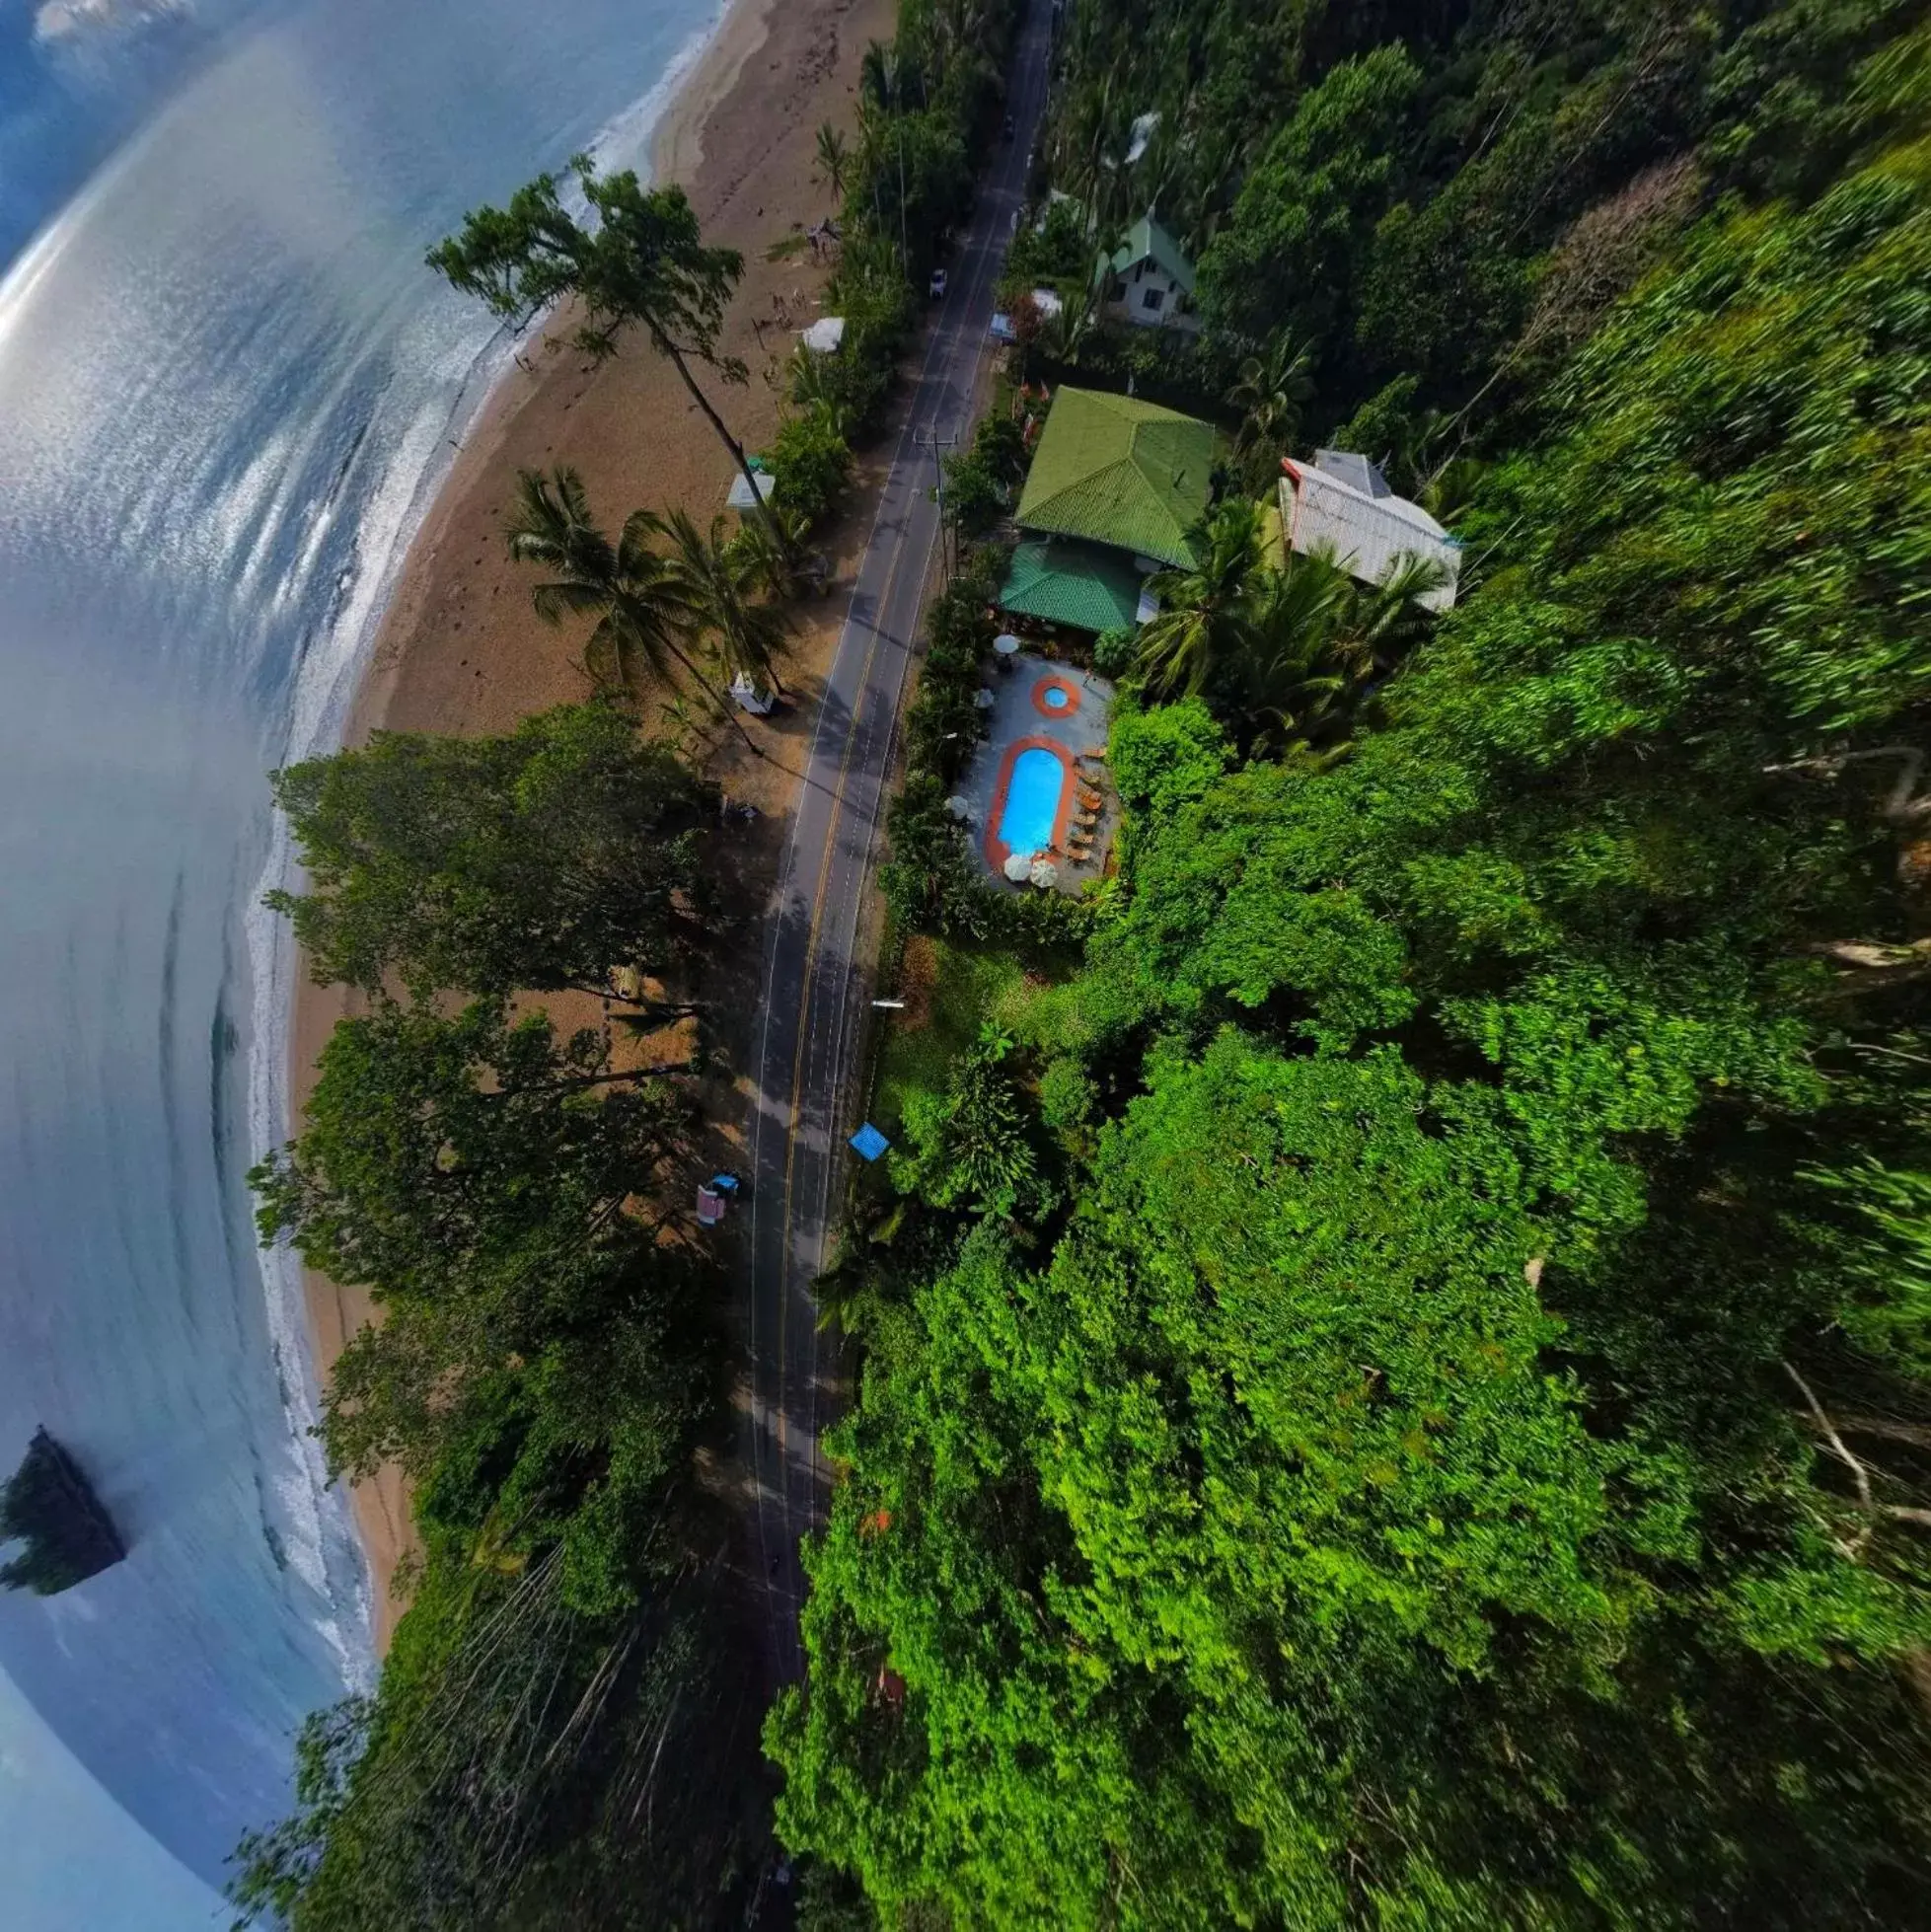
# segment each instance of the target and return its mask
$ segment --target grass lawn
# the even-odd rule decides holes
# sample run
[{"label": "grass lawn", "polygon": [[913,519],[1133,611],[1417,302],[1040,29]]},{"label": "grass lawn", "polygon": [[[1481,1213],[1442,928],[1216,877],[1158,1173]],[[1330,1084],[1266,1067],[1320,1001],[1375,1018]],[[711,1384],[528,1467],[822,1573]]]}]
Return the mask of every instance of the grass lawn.
[{"label": "grass lawn", "polygon": [[907,1010],[892,1016],[882,1055],[872,1118],[886,1135],[896,1139],[907,1093],[943,1086],[950,1063],[977,1039],[982,1024],[1003,997],[1017,990],[1023,977],[1019,962],[1008,954],[963,947],[922,935],[908,941],[901,994]]}]

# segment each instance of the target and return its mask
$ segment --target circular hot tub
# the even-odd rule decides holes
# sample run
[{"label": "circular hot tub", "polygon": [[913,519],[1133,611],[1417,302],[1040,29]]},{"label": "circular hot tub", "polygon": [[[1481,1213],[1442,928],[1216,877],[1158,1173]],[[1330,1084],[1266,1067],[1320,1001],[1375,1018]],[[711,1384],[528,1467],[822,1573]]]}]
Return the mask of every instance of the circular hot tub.
[{"label": "circular hot tub", "polygon": [[1049,674],[1038,681],[1033,688],[1031,696],[1034,708],[1047,717],[1064,717],[1070,715],[1079,707],[1080,696],[1078,689],[1071,680],[1056,674]]}]

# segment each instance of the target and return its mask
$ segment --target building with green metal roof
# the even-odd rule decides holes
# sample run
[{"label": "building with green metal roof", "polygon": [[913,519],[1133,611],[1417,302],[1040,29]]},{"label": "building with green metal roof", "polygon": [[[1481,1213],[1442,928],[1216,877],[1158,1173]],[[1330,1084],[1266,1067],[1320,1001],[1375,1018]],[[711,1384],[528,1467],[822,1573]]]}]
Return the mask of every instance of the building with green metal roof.
[{"label": "building with green metal roof", "polygon": [[1056,396],[1039,439],[1014,520],[1026,531],[1084,540],[1178,567],[1195,562],[1188,535],[1207,509],[1216,437],[1211,424],[1138,399],[1063,386]]},{"label": "building with green metal roof", "polygon": [[1073,539],[1049,538],[1027,540],[1015,550],[999,600],[1007,612],[1096,632],[1130,628],[1137,622],[1141,595],[1141,574],[1123,553]]}]

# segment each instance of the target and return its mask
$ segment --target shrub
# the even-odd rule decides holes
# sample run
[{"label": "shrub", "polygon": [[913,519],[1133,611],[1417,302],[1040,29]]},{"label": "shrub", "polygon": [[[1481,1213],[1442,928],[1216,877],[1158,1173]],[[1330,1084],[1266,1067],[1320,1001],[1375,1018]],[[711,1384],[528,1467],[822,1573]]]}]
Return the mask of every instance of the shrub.
[{"label": "shrub", "polygon": [[826,409],[815,406],[785,418],[769,452],[777,480],[773,499],[780,509],[800,516],[808,525],[818,523],[829,511],[846,484],[852,460],[851,449]]},{"label": "shrub", "polygon": [[1132,668],[1138,650],[1137,633],[1133,628],[1123,627],[1102,632],[1096,637],[1093,647],[1093,664],[1096,671],[1109,678],[1120,678]]}]

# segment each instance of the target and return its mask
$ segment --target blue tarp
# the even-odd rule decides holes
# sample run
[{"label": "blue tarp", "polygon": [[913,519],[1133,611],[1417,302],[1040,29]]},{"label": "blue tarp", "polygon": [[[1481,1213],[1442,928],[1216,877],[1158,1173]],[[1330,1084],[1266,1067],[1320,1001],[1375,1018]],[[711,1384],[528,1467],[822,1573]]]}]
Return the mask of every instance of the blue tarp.
[{"label": "blue tarp", "polygon": [[876,1127],[867,1122],[851,1137],[850,1145],[867,1161],[874,1161],[889,1150],[890,1143]]}]

